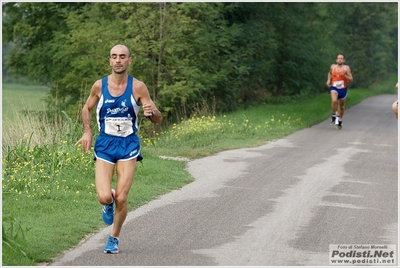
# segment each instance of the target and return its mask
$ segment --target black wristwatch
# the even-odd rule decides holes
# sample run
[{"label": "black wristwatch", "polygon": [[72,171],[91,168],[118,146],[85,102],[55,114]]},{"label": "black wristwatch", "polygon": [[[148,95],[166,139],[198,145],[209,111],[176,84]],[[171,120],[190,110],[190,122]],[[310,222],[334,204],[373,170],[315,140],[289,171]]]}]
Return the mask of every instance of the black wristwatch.
[{"label": "black wristwatch", "polygon": [[152,115],[151,116],[147,116],[147,118],[151,119],[155,114],[155,112],[156,111],[152,110]]}]

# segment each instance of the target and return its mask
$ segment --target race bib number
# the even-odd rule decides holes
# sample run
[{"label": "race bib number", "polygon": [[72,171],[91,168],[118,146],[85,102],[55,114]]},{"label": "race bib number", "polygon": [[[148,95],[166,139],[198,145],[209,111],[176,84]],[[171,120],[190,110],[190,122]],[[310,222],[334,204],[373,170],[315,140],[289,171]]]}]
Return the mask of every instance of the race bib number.
[{"label": "race bib number", "polygon": [[109,118],[105,118],[105,133],[109,135],[116,136],[124,137],[128,136],[133,133],[133,126],[132,119],[130,118],[122,117],[113,117]]},{"label": "race bib number", "polygon": [[344,81],[342,80],[338,81],[335,81],[333,84],[333,86],[339,89],[345,88],[344,87]]}]

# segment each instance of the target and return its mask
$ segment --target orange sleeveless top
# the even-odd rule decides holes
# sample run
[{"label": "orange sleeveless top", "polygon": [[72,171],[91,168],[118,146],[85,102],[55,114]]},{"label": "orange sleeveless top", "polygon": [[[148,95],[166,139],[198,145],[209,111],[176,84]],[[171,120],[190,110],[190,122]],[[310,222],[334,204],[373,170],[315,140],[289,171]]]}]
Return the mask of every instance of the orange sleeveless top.
[{"label": "orange sleeveless top", "polygon": [[332,75],[332,86],[337,88],[338,89],[343,89],[347,88],[347,80],[344,75],[343,68],[339,71],[337,70],[337,66],[336,64],[332,70],[331,77]]}]

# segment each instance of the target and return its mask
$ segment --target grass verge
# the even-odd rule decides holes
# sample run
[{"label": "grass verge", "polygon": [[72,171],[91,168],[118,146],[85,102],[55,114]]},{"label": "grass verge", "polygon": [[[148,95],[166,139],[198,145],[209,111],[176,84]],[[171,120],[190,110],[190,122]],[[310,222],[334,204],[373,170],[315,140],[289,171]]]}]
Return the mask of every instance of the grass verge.
[{"label": "grass verge", "polygon": [[46,95],[49,90],[49,88],[45,86],[35,85],[27,85],[12,83],[3,84],[2,97],[2,114],[3,118],[14,119],[15,114],[24,111],[39,111],[45,109],[45,104],[44,99]]}]

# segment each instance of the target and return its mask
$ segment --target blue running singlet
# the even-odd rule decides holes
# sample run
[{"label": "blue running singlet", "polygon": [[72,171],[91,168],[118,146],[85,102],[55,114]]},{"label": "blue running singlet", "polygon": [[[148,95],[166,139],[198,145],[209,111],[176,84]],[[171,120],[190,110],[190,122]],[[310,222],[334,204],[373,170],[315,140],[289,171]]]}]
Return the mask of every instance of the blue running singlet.
[{"label": "blue running singlet", "polygon": [[122,95],[115,97],[110,94],[108,88],[108,75],[102,79],[102,92],[96,110],[97,122],[100,133],[96,140],[94,151],[95,154],[94,159],[100,159],[110,163],[114,164],[118,161],[125,161],[137,158],[140,162],[143,158],[140,153],[140,140],[136,133],[138,129],[138,114],[140,107],[133,95],[132,91],[133,79],[132,75],[128,77],[127,87]]}]

